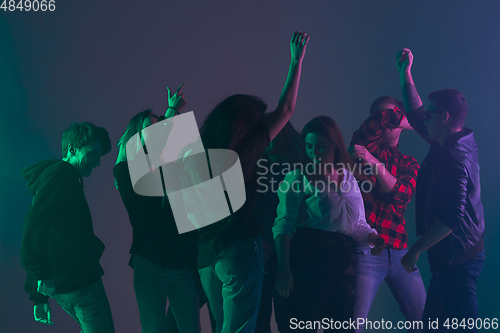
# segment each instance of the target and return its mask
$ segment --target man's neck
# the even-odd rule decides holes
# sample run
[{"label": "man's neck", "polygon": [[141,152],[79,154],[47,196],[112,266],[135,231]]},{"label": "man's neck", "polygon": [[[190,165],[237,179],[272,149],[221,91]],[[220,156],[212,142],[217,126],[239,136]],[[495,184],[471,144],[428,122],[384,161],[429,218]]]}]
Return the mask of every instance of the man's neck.
[{"label": "man's neck", "polygon": [[442,147],[449,137],[456,133],[461,131],[464,128],[446,128],[442,133],[439,138],[438,140],[441,146]]}]

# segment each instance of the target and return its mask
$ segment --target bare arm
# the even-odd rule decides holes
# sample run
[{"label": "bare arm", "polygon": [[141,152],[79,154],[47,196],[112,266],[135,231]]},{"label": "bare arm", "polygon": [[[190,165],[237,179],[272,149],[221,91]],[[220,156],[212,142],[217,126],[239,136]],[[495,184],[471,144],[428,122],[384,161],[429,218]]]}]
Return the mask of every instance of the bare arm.
[{"label": "bare arm", "polygon": [[414,267],[418,260],[420,254],[428,249],[440,241],[451,233],[453,231],[449,227],[439,220],[437,219],[435,222],[423,236],[417,240],[417,241],[409,250],[405,256],[401,259],[401,263],[406,271],[410,273],[414,271]]},{"label": "bare arm", "polygon": [[415,87],[411,71],[411,69],[413,62],[413,56],[412,51],[406,48],[398,52],[397,57],[397,65],[400,78],[401,85],[403,89],[403,101],[407,112],[417,109],[422,106],[422,102],[420,97]]},{"label": "bare arm", "polygon": [[280,100],[276,110],[269,114],[266,119],[266,124],[270,134],[271,142],[286,124],[294,112],[300,79],[302,62],[305,54],[307,44],[309,40],[309,36],[305,33],[299,32],[295,32],[290,42],[291,54],[291,60],[288,74],[286,82],[280,97]]},{"label": "bare arm", "polygon": [[275,238],[277,254],[279,268],[277,274],[275,287],[281,297],[288,298],[293,290],[293,278],[290,267],[290,243],[291,239],[290,235],[283,234],[278,236]]},{"label": "bare arm", "polygon": [[430,144],[433,144],[428,135],[427,129],[425,126],[425,111],[420,97],[416,89],[411,72],[411,69],[413,61],[413,55],[409,49],[403,49],[397,53],[397,65],[402,87],[403,100],[405,107],[409,123],[414,130],[418,133]]},{"label": "bare arm", "polygon": [[304,199],[304,191],[302,185],[303,175],[294,171],[287,174],[277,193],[279,199],[279,203],[276,210],[277,216],[274,225],[272,229],[275,240],[278,263],[278,270],[275,287],[281,297],[288,298],[293,290],[293,278],[290,266],[290,248],[291,236],[295,227],[299,214],[301,205]]}]

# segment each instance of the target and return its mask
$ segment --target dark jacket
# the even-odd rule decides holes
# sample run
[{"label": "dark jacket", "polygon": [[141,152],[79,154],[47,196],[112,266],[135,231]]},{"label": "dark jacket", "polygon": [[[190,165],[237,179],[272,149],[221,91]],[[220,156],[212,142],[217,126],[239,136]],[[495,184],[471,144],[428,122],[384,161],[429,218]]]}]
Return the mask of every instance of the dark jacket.
[{"label": "dark jacket", "polygon": [[22,170],[21,174],[28,183],[28,190],[34,197],[25,217],[21,249],[21,261],[28,274],[25,289],[36,303],[46,301],[46,297],[36,292],[36,280],[53,279],[55,284],[55,293],[66,293],[92,285],[99,280],[104,273],[99,261],[104,249],[104,244],[94,235],[91,214],[83,190],[82,180],[77,170],[70,164],[61,160],[49,160],[37,163]]},{"label": "dark jacket", "polygon": [[432,144],[428,154],[421,166],[417,180],[416,197],[416,215],[417,235],[423,235],[437,219],[454,231],[432,247],[428,249],[428,255],[431,272],[435,272],[450,267],[458,265],[473,258],[484,249],[483,237],[485,228],[483,209],[481,201],[478,156],[478,151],[472,130],[465,128],[461,131],[453,134],[448,138],[442,147],[439,142],[431,142],[424,126],[425,110],[421,107],[406,114],[413,128],[425,139]]},{"label": "dark jacket", "polygon": [[195,269],[197,256],[198,244],[198,233],[195,231],[179,234],[176,226],[174,217],[167,198],[142,196],[134,192],[130,176],[127,162],[121,162],[114,166],[113,171],[121,198],[128,213],[130,222],[133,229],[133,240],[130,252],[133,254],[129,263],[132,268],[133,266],[134,253],[165,268],[188,269]]}]

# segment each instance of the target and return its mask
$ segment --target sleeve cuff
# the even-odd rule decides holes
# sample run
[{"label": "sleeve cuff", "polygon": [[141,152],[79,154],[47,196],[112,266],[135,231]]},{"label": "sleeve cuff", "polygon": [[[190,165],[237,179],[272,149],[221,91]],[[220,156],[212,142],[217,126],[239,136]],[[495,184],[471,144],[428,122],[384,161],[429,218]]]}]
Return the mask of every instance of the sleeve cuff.
[{"label": "sleeve cuff", "polygon": [[277,226],[274,226],[272,229],[273,235],[273,239],[275,239],[280,235],[288,235],[291,237],[293,234],[293,230],[294,230],[293,226],[281,225]]},{"label": "sleeve cuff", "polygon": [[374,247],[368,242],[368,238],[370,234],[374,234],[378,235],[378,232],[373,228],[372,227],[369,231],[363,238],[362,244],[365,246],[370,247]]}]

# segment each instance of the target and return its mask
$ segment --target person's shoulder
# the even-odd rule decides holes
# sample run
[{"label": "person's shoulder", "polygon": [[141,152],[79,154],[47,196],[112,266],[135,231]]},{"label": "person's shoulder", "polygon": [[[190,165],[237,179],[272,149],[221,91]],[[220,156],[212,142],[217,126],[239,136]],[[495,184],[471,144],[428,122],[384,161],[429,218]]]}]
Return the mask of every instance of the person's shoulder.
[{"label": "person's shoulder", "polygon": [[469,159],[471,155],[476,155],[477,151],[477,145],[473,135],[473,131],[467,128],[463,128],[463,130],[459,132],[452,134],[447,140],[441,150],[441,158],[444,162],[448,161],[454,163],[465,163]]},{"label": "person's shoulder", "polygon": [[113,174],[115,177],[120,176],[124,174],[126,174],[128,175],[129,170],[127,161],[123,161],[118,163],[113,167]]},{"label": "person's shoulder", "polygon": [[62,160],[54,160],[54,163],[47,167],[44,172],[46,176],[52,176],[64,178],[77,178],[79,177],[78,172],[75,167],[74,167],[69,163]]},{"label": "person's shoulder", "polygon": [[76,187],[80,189],[81,185],[79,181],[80,176],[76,168],[70,164],[62,160],[58,160],[46,168],[41,176],[41,181],[40,186],[48,186],[51,188],[71,188]]}]

